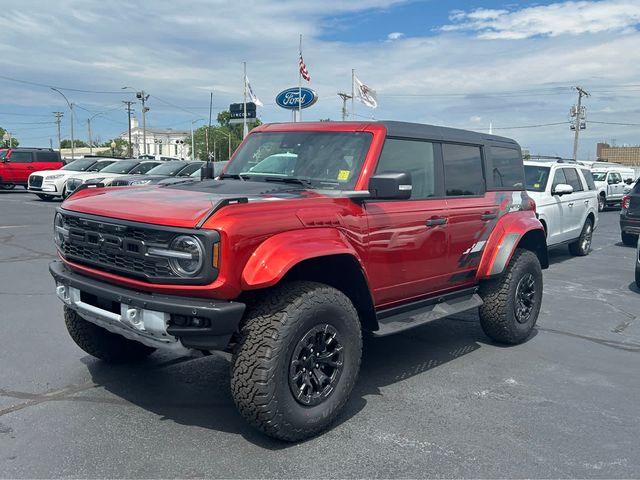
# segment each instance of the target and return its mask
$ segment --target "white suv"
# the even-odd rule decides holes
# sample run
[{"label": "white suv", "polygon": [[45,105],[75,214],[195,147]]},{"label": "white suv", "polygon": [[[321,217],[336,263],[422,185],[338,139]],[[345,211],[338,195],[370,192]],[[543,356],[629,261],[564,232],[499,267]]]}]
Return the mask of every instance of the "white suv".
[{"label": "white suv", "polygon": [[48,170],[35,172],[28,176],[28,191],[34,193],[41,199],[47,201],[51,200],[57,197],[62,198],[66,198],[69,193],[66,188],[66,183],[69,178],[82,173],[95,173],[100,171],[118,160],[110,158],[85,158],[75,160],[57,170]]},{"label": "white suv", "polygon": [[588,255],[590,248],[593,231],[597,227],[598,219],[598,205],[597,190],[589,169],[574,163],[562,162],[524,161],[527,193],[536,201],[536,211],[539,219],[543,225],[547,235],[547,245],[550,247],[567,244],[572,255]]}]

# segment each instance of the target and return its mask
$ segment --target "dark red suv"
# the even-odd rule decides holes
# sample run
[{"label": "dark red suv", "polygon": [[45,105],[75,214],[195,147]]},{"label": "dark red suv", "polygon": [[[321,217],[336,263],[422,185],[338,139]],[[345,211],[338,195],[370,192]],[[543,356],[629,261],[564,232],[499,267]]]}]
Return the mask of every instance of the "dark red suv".
[{"label": "dark red suv", "polygon": [[262,125],[250,133],[217,180],[190,181],[136,188],[95,188],[78,191],[59,207],[54,223],[59,260],[49,265],[64,307],[66,327],[77,344],[93,356],[112,362],[138,361],[161,347],[175,352],[225,350],[232,352],[231,391],[238,409],[249,423],[273,437],[291,441],[309,437],[328,427],[347,402],[360,368],[363,333],[382,337],[468,310],[477,310],[483,330],[493,340],[513,345],[526,340],[534,327],[542,301],[542,269],[548,266],[544,231],[535,214],[535,205],[524,189],[524,172],[519,144],[510,139],[454,129],[399,122],[362,123],[324,122]]},{"label": "dark red suv", "polygon": [[64,163],[61,159],[60,153],[51,149],[37,148],[20,148],[6,149],[0,149],[0,188],[5,189],[12,189],[17,185],[23,185],[26,189],[29,175],[34,172],[44,170],[54,170],[62,167]]}]

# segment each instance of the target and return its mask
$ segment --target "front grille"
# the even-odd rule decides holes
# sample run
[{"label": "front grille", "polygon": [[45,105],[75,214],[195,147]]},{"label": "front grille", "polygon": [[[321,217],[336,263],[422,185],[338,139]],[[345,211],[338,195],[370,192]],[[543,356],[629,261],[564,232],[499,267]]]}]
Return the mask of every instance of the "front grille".
[{"label": "front grille", "polygon": [[175,233],[150,228],[126,226],[114,223],[97,221],[69,215],[63,215],[69,234],[68,241],[63,242],[61,246],[61,252],[66,259],[90,266],[97,266],[109,272],[120,273],[147,280],[158,279],[171,279],[177,276],[170,267],[168,259],[160,257],[153,257],[145,254],[148,247],[167,248]]},{"label": "front grille", "polygon": [[39,175],[31,175],[29,178],[29,185],[30,187],[39,188],[42,186],[43,181],[43,177]]},{"label": "front grille", "polygon": [[111,186],[126,186],[130,185],[130,182],[126,180],[122,180],[116,179],[111,182]]}]

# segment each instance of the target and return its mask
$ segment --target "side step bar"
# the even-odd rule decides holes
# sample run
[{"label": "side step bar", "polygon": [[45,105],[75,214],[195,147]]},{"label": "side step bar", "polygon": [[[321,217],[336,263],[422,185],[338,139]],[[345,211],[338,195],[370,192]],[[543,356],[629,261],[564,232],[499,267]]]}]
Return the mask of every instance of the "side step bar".
[{"label": "side step bar", "polygon": [[479,307],[484,303],[481,298],[476,292],[476,288],[462,294],[458,291],[456,296],[442,297],[426,301],[422,301],[412,305],[406,305],[379,312],[377,316],[379,326],[379,330],[373,332],[373,336],[380,337],[390,335],[419,326],[423,325],[432,321],[450,316]]}]

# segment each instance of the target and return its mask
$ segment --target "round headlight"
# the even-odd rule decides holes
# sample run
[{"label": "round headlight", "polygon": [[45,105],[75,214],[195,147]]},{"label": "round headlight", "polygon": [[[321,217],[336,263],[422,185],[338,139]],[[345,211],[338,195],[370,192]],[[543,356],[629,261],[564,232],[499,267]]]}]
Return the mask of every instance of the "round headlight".
[{"label": "round headlight", "polygon": [[54,220],[54,240],[57,246],[61,246],[68,238],[68,231],[65,227],[64,220],[63,216],[59,213],[56,213]]},{"label": "round headlight", "polygon": [[170,258],[170,264],[175,273],[181,276],[195,276],[201,269],[204,262],[204,249],[201,243],[196,237],[186,235],[182,235],[175,238],[170,245],[170,250],[181,253],[180,257],[177,256]]}]

